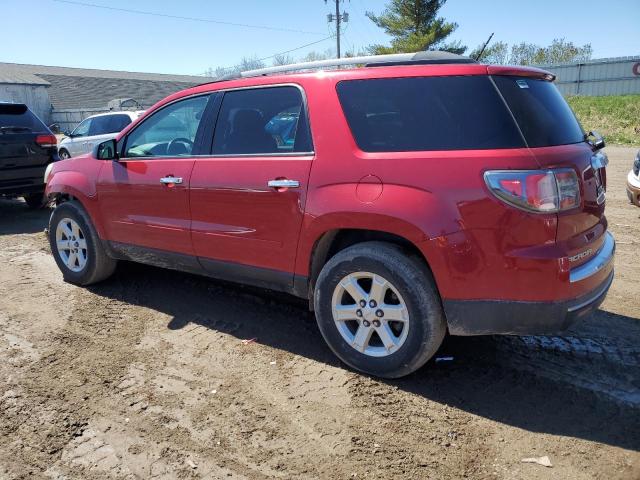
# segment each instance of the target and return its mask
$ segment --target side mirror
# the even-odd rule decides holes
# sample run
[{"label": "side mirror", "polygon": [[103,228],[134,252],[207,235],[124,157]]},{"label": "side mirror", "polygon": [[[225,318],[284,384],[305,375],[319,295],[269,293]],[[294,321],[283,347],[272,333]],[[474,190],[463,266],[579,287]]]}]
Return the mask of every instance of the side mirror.
[{"label": "side mirror", "polygon": [[95,147],[92,153],[94,158],[102,160],[118,160],[117,149],[117,143],[115,139],[110,139],[99,144]]},{"label": "side mirror", "polygon": [[603,137],[596,131],[591,131],[586,135],[586,139],[591,146],[595,150],[599,150],[605,147],[605,141]]}]

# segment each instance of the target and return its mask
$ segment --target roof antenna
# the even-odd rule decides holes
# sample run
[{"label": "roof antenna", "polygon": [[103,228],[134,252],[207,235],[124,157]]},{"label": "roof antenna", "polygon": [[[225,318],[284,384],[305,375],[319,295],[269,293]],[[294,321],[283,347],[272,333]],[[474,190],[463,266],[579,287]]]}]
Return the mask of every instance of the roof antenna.
[{"label": "roof antenna", "polygon": [[484,44],[481,50],[477,55],[475,59],[477,61],[479,61],[486,48],[494,35],[494,33],[491,33],[491,34],[487,40]]}]

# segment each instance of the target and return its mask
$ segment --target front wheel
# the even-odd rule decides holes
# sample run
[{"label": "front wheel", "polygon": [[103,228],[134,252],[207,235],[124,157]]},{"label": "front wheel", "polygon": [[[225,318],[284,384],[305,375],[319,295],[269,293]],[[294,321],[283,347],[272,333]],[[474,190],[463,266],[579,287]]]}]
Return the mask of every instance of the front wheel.
[{"label": "front wheel", "polygon": [[49,226],[49,242],[53,256],[66,281],[79,285],[91,285],[107,278],[114,272],[117,261],[108,256],[94,227],[89,217],[82,207],[75,202],[66,202],[56,207],[51,216]]},{"label": "front wheel", "polygon": [[59,152],[59,157],[62,161],[63,160],[70,158],[70,156],[69,152],[65,149],[60,149]]},{"label": "front wheel", "polygon": [[365,242],[345,249],[331,258],[323,268],[318,278],[314,295],[314,304],[318,325],[325,340],[336,355],[349,366],[365,373],[384,378],[397,378],[410,374],[426,363],[435,353],[441,344],[446,332],[446,324],[439,297],[432,277],[427,267],[421,261],[410,256],[398,246],[381,242]]}]

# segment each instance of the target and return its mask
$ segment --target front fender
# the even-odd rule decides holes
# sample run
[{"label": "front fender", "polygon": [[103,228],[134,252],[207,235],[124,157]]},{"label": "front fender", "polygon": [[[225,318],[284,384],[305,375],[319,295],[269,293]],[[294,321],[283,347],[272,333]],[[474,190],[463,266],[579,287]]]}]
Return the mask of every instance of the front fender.
[{"label": "front fender", "polygon": [[46,186],[45,195],[47,199],[51,200],[60,195],[68,196],[79,202],[87,212],[92,220],[95,227],[101,239],[105,237],[101,215],[97,200],[97,195],[95,182],[90,180],[89,176],[83,172],[66,170],[58,171],[54,170],[50,175]]}]

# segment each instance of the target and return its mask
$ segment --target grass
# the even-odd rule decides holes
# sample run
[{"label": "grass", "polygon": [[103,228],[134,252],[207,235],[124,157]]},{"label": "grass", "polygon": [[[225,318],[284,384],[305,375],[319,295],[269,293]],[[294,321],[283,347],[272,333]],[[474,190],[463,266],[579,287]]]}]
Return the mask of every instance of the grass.
[{"label": "grass", "polygon": [[634,146],[640,146],[640,95],[625,95],[621,96],[606,96],[600,97],[578,96],[566,98],[586,131],[595,130],[602,134],[608,144],[614,144]]}]

